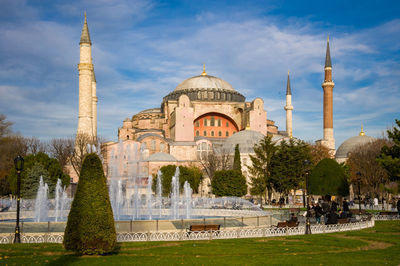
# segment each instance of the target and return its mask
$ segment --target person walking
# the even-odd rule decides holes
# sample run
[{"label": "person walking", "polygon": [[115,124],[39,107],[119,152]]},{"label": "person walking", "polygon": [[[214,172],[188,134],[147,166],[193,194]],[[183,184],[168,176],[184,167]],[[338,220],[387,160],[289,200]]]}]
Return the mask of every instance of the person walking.
[{"label": "person walking", "polygon": [[320,203],[316,203],[315,207],[314,205],[313,207],[315,214],[316,221],[319,225],[321,222],[321,217],[323,213],[323,211],[320,205],[318,204]]}]

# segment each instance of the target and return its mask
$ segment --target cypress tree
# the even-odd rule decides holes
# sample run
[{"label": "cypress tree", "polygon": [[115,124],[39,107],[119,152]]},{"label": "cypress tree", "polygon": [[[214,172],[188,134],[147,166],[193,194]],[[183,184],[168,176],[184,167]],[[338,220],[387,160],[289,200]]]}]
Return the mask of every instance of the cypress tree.
[{"label": "cypress tree", "polygon": [[68,218],[68,220],[64,235],[64,245],[67,250],[75,251],[80,254],[102,254],[110,252],[114,249],[116,242],[116,234],[113,215],[105,178],[101,162],[99,158],[96,154],[92,153],[86,156],[83,162],[77,189]]},{"label": "cypress tree", "polygon": [[241,161],[240,157],[239,144],[236,144],[235,149],[234,159],[233,166],[233,170],[236,170],[242,172],[241,169]]}]

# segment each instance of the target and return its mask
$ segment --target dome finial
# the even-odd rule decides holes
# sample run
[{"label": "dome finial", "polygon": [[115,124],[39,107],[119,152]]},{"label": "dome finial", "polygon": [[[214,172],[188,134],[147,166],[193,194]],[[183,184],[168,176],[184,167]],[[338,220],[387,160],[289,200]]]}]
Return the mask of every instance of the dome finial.
[{"label": "dome finial", "polygon": [[207,74],[205,69],[205,65],[203,62],[203,71],[201,75],[204,76],[208,75]]},{"label": "dome finial", "polygon": [[365,136],[365,133],[363,129],[363,124],[361,124],[361,133],[360,131],[359,136]]}]

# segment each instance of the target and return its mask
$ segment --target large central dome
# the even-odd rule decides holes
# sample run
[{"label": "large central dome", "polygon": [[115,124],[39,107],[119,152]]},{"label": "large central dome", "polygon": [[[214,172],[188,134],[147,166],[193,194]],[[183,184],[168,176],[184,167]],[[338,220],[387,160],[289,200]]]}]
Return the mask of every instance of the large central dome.
[{"label": "large central dome", "polygon": [[217,89],[224,90],[235,91],[231,85],[227,82],[217,77],[212,76],[208,75],[198,75],[200,76],[195,76],[187,79],[185,80],[176,87],[174,91],[176,91],[188,89]]}]

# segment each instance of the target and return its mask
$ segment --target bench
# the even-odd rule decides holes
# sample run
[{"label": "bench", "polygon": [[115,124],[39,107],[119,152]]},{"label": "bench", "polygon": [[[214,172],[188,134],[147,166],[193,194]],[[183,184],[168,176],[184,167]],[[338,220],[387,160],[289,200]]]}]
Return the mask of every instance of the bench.
[{"label": "bench", "polygon": [[338,220],[338,224],[343,224],[350,223],[350,219],[348,218],[339,218]]},{"label": "bench", "polygon": [[361,209],[361,213],[360,210],[356,209],[358,210],[354,209],[352,209],[351,208],[350,213],[354,214],[365,215],[366,214],[366,210],[365,209]]},{"label": "bench", "polygon": [[395,216],[399,213],[395,212],[385,211],[383,212],[379,212],[379,215],[393,215]]},{"label": "bench", "polygon": [[9,210],[10,206],[5,207],[1,208],[0,212],[5,212]]},{"label": "bench", "polygon": [[194,232],[206,232],[219,231],[220,229],[220,224],[198,224],[196,225],[190,225],[189,229],[189,233]]},{"label": "bench", "polygon": [[289,208],[289,212],[292,213],[299,213],[300,212],[300,208]]},{"label": "bench", "polygon": [[275,227],[280,228],[290,228],[297,227],[299,224],[299,222],[291,221],[287,221],[283,222],[278,222],[277,226]]}]

